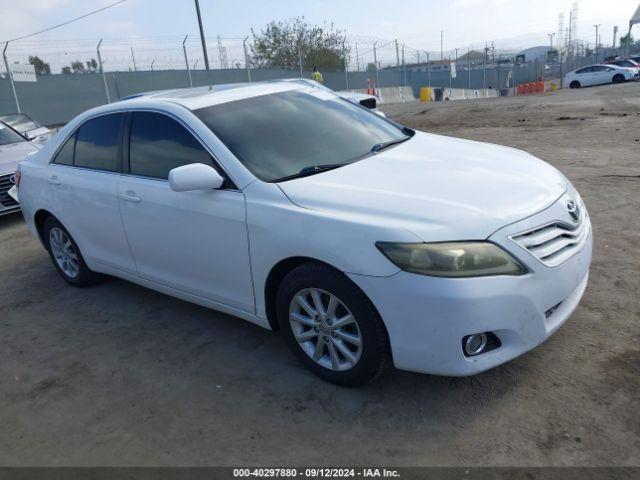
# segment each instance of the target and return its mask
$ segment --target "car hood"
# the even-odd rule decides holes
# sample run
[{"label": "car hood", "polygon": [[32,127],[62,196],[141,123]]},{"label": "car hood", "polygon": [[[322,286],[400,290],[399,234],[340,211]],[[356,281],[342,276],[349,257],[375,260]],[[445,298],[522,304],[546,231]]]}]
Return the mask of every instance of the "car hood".
[{"label": "car hood", "polygon": [[4,175],[10,173],[12,173],[16,170],[18,163],[25,159],[28,154],[34,152],[38,151],[38,149],[28,142],[19,142],[21,143],[16,143],[4,145],[0,145],[0,175]]},{"label": "car hood", "polygon": [[293,203],[301,207],[349,216],[354,220],[385,225],[403,228],[410,231],[425,241],[441,241],[457,239],[484,239],[500,228],[539,212],[554,203],[567,190],[567,181],[557,169],[527,153],[507,147],[417,132],[410,140],[350,165],[311,176],[279,183],[281,189]]}]

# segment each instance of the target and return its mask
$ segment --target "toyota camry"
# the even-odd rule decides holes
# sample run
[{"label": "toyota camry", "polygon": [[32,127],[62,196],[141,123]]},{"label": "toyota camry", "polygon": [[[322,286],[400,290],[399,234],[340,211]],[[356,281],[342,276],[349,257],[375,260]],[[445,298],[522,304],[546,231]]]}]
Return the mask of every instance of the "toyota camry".
[{"label": "toyota camry", "polygon": [[506,147],[430,134],[407,128],[329,92],[290,82],[258,83],[157,92],[95,108],[70,121],[42,150],[21,163],[15,180],[26,223],[48,251],[55,268],[68,284],[82,288],[109,274],[240,318],[281,333],[300,362],[325,379],[347,386],[372,381],[389,362],[399,369],[451,376],[473,375],[509,361],[542,343],[570,317],[585,291],[592,251],[591,219],[577,191],[557,169],[525,152]]}]

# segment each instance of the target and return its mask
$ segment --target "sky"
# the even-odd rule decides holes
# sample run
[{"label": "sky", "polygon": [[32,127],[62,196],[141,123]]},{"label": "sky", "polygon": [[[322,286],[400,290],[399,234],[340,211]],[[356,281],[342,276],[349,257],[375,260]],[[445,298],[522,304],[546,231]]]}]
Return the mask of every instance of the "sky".
[{"label": "sky", "polygon": [[[558,14],[564,12],[566,26],[574,0],[365,0],[284,0],[276,1],[254,0],[227,1],[219,0],[199,0],[210,51],[217,53],[216,36],[221,36],[228,49],[228,61],[238,61],[242,55],[241,46],[242,38],[250,33],[252,28],[258,31],[271,21],[303,15],[310,24],[332,24],[357,40],[364,57],[375,39],[397,40],[407,46],[407,54],[416,55],[416,50],[439,52],[441,29],[443,33],[444,50],[484,47],[485,43],[494,41],[497,48],[516,49],[549,43],[547,34],[558,30]],[[130,45],[142,51],[140,61],[159,60],[158,64],[179,59],[181,54],[181,38],[188,33],[190,58],[198,55],[198,31],[193,0],[127,0],[121,4],[90,17],[41,35],[11,45],[9,51],[18,58],[30,51],[41,51],[53,58],[68,53],[69,58],[77,53],[72,49],[83,49],[88,56],[100,38],[105,38],[107,63],[124,62]],[[116,0],[0,0],[0,42],[31,33],[107,5]],[[579,0],[577,37],[588,43],[595,43],[594,23],[600,24],[601,40],[604,45],[611,43],[613,25],[619,25],[622,33],[626,32],[629,18],[638,6],[639,0]],[[394,46],[386,46],[388,55],[395,55]],[[636,37],[640,37],[640,24],[637,29]]]}]

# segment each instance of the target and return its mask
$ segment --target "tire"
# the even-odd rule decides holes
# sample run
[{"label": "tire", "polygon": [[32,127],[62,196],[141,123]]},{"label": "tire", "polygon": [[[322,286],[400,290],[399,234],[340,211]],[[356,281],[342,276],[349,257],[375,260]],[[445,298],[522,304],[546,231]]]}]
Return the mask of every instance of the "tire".
[{"label": "tire", "polygon": [[625,78],[624,75],[620,74],[617,74],[613,76],[612,81],[615,84],[623,83],[625,82]]},{"label": "tire", "polygon": [[43,237],[45,244],[55,268],[63,279],[72,286],[81,287],[92,285],[98,282],[102,279],[101,275],[90,270],[87,266],[76,243],[68,232],[60,222],[54,216],[49,216],[45,221],[43,228]]},{"label": "tire", "polygon": [[573,89],[580,88],[581,86],[580,82],[576,80],[575,80],[570,83],[569,87]]},{"label": "tire", "polygon": [[[313,263],[308,263],[297,267],[286,275],[279,286],[276,299],[277,316],[281,332],[292,351],[305,366],[325,380],[344,386],[358,386],[371,382],[383,372],[389,361],[389,345],[387,333],[381,318],[372,303],[360,289],[341,273],[325,265]],[[319,298],[323,311],[315,319],[311,316]],[[322,354],[317,361],[311,357],[318,352],[318,342],[323,342],[320,348]],[[305,299],[312,312],[302,306],[300,298]],[[329,314],[333,295],[334,315]],[[305,321],[292,320],[292,316]],[[296,335],[300,338],[309,339],[298,341]]]}]

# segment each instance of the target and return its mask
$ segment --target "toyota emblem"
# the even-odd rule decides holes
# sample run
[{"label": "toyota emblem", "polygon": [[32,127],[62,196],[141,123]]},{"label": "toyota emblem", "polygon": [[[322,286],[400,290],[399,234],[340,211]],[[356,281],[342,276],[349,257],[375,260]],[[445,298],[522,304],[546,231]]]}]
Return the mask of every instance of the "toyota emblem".
[{"label": "toyota emblem", "polygon": [[577,204],[577,203],[572,200],[569,200],[566,205],[567,210],[569,214],[574,221],[578,221],[580,217],[580,210]]}]

